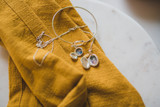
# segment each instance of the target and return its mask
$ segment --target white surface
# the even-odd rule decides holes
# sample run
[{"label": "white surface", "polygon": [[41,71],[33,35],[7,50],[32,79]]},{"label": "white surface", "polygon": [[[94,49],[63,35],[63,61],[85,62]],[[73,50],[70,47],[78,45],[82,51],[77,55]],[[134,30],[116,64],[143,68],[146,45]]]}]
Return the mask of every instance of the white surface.
[{"label": "white surface", "polygon": [[[141,26],[140,26],[133,20],[116,9],[106,4],[97,1],[91,0],[76,1],[74,0],[73,3],[75,5],[81,6],[86,8],[90,10],[95,16],[98,22],[99,28],[97,39],[101,45],[106,54],[109,58],[116,66],[126,77],[135,87],[138,90],[142,97],[147,107],[159,107],[160,105],[160,94],[158,90],[160,90],[159,81],[160,83],[159,75],[160,77],[160,65],[159,67],[160,59],[160,53],[157,49],[155,45],[149,36],[144,30]],[[8,99],[8,59],[8,55],[6,51],[2,48],[0,46],[0,107],[4,107],[7,105]],[[93,21],[91,20],[86,20],[87,25],[88,24],[93,25]],[[84,12],[82,16],[83,16],[85,20],[86,18]],[[90,27],[94,30],[94,26],[91,26]],[[88,13],[87,16],[88,18]]]},{"label": "white surface", "polygon": [[6,50],[0,46],[0,107],[6,107],[8,102],[9,94],[9,87],[8,72],[8,54]]},{"label": "white surface", "polygon": [[107,4],[105,3],[112,5],[114,7],[115,7],[128,15],[138,22],[147,32],[153,40],[159,50],[160,50],[160,1],[158,0],[98,0],[96,1],[100,1],[105,4]]}]

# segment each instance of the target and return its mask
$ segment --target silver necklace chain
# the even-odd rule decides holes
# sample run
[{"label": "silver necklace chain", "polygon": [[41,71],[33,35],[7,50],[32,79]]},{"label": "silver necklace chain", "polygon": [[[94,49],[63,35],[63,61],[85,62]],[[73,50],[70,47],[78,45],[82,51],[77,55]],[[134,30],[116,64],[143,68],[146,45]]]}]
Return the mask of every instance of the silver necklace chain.
[{"label": "silver necklace chain", "polygon": [[[92,41],[92,42],[89,49],[89,54],[93,53],[92,52],[92,48],[94,41],[96,33],[97,33],[97,22],[93,14],[86,9],[81,7],[75,6],[70,6],[62,8],[55,13],[52,19],[52,27],[54,32],[56,36],[57,37],[53,38],[50,36],[44,33],[46,32],[42,31],[42,33],[36,38],[37,44],[36,43],[37,49],[34,55],[33,54],[33,59],[35,63],[39,66],[43,66],[42,65],[45,59],[48,55],[48,54],[53,52],[54,44],[54,40],[60,39],[65,42],[71,44],[71,46],[76,48],[80,46],[84,45],[84,43],[88,43],[88,42]],[[72,27],[74,28],[69,28],[68,31],[65,32],[60,35],[57,34],[54,28],[54,20],[57,14],[61,11],[65,9],[67,9],[68,8],[79,8],[84,10],[91,14],[91,15],[93,18],[96,24],[96,32],[94,33],[92,33],[87,31],[81,30],[85,33],[92,35],[92,39],[91,37],[90,39],[86,41],[82,40],[78,40],[74,42],[67,41],[61,38],[63,36],[67,34],[72,31],[77,30],[75,29],[80,29],[88,26],[86,25],[78,26]],[[36,61],[36,57],[35,59],[37,52],[38,54],[38,50],[41,48],[44,48],[50,44],[52,43],[52,47],[51,51],[48,51],[43,57],[40,63]],[[49,38],[51,38],[47,41],[43,41],[43,36],[45,36]]]}]

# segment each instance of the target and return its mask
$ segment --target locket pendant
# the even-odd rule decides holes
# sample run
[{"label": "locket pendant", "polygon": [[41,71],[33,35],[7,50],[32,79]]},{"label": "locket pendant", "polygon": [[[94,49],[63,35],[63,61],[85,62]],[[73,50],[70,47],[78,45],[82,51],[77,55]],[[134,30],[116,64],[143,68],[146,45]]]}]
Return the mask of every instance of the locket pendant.
[{"label": "locket pendant", "polygon": [[88,59],[89,62],[91,66],[95,67],[99,64],[99,60],[96,54],[91,54]]},{"label": "locket pendant", "polygon": [[77,56],[82,56],[83,52],[83,49],[81,47],[77,47],[74,52],[75,52]]},{"label": "locket pendant", "polygon": [[83,67],[83,68],[88,69],[90,68],[90,64],[88,60],[88,58],[89,54],[84,55],[81,59],[81,63]]},{"label": "locket pendant", "polygon": [[81,63],[83,67],[83,68],[88,69],[91,67],[89,66],[96,67],[99,63],[99,62],[98,58],[96,54],[87,54],[81,58]]},{"label": "locket pendant", "polygon": [[70,54],[70,56],[73,60],[77,60],[79,55],[80,57],[83,53],[83,49],[80,47],[76,47],[73,53],[72,51]]}]

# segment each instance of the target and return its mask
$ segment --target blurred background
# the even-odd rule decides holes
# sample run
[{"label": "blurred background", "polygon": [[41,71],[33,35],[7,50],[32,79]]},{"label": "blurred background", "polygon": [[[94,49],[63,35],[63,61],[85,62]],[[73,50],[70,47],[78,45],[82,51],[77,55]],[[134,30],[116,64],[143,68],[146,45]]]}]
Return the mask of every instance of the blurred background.
[{"label": "blurred background", "polygon": [[98,0],[100,1],[104,3],[105,3],[109,4],[125,13],[126,14],[131,17],[139,23],[145,30],[148,33],[155,43],[158,49],[160,50],[160,0]]}]

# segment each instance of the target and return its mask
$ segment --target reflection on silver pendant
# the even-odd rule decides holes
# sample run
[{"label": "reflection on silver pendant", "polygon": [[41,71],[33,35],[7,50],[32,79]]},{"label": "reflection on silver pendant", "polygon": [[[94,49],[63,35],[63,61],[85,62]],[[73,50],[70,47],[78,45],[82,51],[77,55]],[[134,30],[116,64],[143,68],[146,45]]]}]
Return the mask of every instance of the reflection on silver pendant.
[{"label": "reflection on silver pendant", "polygon": [[75,50],[75,53],[78,55],[76,56],[81,56],[83,53],[83,51],[81,47],[77,47]]},{"label": "reflection on silver pendant", "polygon": [[77,60],[78,58],[77,54],[75,52],[71,52],[70,55],[70,56],[73,60]]},{"label": "reflection on silver pendant", "polygon": [[90,64],[90,65],[94,67],[98,65],[99,61],[97,56],[95,55],[97,54],[91,54],[88,59],[88,60]]},{"label": "reflection on silver pendant", "polygon": [[90,67],[90,65],[87,58],[86,57],[82,57],[81,59],[81,63],[82,65],[85,69],[89,69]]}]

